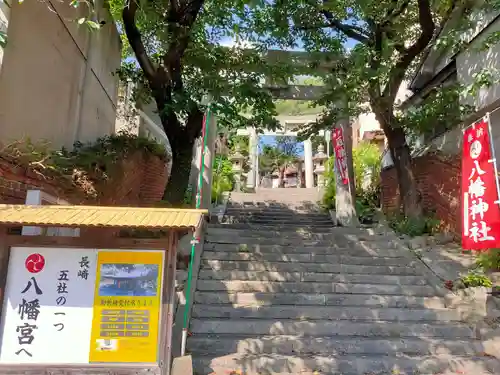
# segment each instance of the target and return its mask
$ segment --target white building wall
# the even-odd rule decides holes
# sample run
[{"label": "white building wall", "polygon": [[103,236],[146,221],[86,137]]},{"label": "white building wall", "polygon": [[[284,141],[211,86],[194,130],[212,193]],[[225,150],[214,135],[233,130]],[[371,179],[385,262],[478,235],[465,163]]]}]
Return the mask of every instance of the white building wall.
[{"label": "white building wall", "polygon": [[[8,23],[9,21],[11,8],[10,4],[11,3],[6,0],[0,0],[0,32],[5,34],[7,33]],[[0,68],[2,63],[4,52],[4,48],[0,46]]]},{"label": "white building wall", "polygon": [[456,60],[458,81],[466,87],[474,83],[476,79],[475,75],[482,71],[487,71],[493,75],[493,77],[497,82],[490,87],[485,87],[481,88],[475,97],[471,96],[462,99],[463,103],[475,106],[478,111],[484,108],[491,105],[500,98],[500,43],[484,51],[481,50],[487,37],[492,33],[500,31],[500,19],[497,19],[475,39],[472,42],[466,50],[458,55]]},{"label": "white building wall", "polygon": [[[475,106],[476,111],[482,113],[489,110],[494,146],[496,151],[500,150],[500,110],[495,111],[500,105],[500,43],[484,51],[481,50],[487,37],[493,33],[500,31],[500,19],[496,14],[487,14],[482,17],[478,17],[477,26],[465,36],[466,40],[472,40],[467,49],[457,55],[456,59],[457,71],[457,81],[466,87],[474,83],[476,79],[475,74],[484,71],[490,72],[496,82],[490,87],[482,87],[475,96],[461,97],[461,103]],[[433,149],[437,149],[447,154],[457,154],[461,152],[462,140],[462,127],[457,127],[437,138],[432,141],[431,145]],[[496,20],[485,28],[485,24],[493,19]],[[464,126],[470,125],[467,121]]]}]

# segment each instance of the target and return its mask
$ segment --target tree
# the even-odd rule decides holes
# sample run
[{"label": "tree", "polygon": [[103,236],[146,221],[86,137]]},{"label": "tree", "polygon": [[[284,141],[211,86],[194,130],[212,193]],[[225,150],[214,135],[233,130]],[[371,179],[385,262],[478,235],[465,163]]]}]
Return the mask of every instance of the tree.
[{"label": "tree", "polygon": [[[429,48],[434,36],[456,7],[462,5],[462,1],[398,0],[288,0],[271,4],[267,3],[253,9],[253,15],[248,17],[249,22],[267,17],[274,20],[269,35],[284,44],[297,47],[299,40],[307,51],[335,52],[338,57],[335,69],[324,78],[325,94],[316,104],[326,106],[321,119],[308,130],[309,134],[315,133],[317,129],[328,127],[340,120],[369,110],[373,111],[386,136],[397,173],[404,211],[407,216],[418,217],[422,213],[416,181],[411,166],[410,149],[406,140],[405,128],[396,115],[396,95],[403,81],[417,64],[423,52]],[[255,36],[254,42],[266,43],[266,38]],[[352,48],[346,48],[348,42]]]},{"label": "tree", "polygon": [[289,137],[286,136],[282,137],[276,137],[276,145],[264,145],[262,153],[259,157],[259,169],[263,172],[269,172],[278,171],[279,187],[284,187],[284,175],[286,168],[294,164],[297,160],[300,147],[297,143],[295,137]]},{"label": "tree", "polygon": [[292,158],[296,158],[301,150],[301,145],[298,143],[296,138],[291,136],[280,136],[276,138],[276,148],[285,156]]},{"label": "tree", "polygon": [[[275,113],[271,94],[260,86],[266,75],[287,79],[288,71],[286,66],[269,64],[259,49],[243,49],[241,44],[231,48],[220,46],[222,37],[234,37],[238,40],[238,20],[246,17],[246,5],[249,1],[172,0],[168,1],[112,0],[110,4],[111,11],[124,34],[124,63],[120,71],[120,76],[138,82],[136,98],[144,102],[151,98],[155,101],[163,127],[172,147],[173,165],[169,184],[166,189],[164,198],[173,204],[181,202],[188,183],[194,141],[200,135],[204,113],[207,108],[206,97],[210,96],[212,114],[218,115],[219,123],[226,127],[265,126],[274,130],[277,124],[273,117]],[[241,115],[250,112],[250,116]]]}]

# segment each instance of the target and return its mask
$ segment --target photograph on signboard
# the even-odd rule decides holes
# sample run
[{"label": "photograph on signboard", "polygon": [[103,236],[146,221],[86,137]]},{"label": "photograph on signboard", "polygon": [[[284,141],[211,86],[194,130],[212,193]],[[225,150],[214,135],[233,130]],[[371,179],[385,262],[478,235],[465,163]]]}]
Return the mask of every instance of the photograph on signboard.
[{"label": "photograph on signboard", "polygon": [[157,294],[158,284],[157,286],[159,268],[158,264],[130,264],[108,263],[104,263],[100,265],[99,296],[104,297],[126,296],[147,297],[155,297]]}]

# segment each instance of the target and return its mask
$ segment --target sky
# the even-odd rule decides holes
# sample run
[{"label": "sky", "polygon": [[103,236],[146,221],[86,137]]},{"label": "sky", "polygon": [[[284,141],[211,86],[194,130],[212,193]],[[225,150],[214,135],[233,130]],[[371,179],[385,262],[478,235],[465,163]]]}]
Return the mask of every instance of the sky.
[{"label": "sky", "polygon": [[[234,38],[227,36],[221,39],[219,43],[223,46],[231,47],[235,45],[236,43],[235,38]],[[356,40],[352,39],[349,38],[344,44],[344,48],[345,47],[347,51],[349,51],[358,43]],[[290,50],[294,51],[304,51],[303,47],[302,49],[302,44],[299,40],[299,46]],[[242,47],[246,47],[246,46],[250,47],[252,46],[248,43],[242,40],[241,45]],[[281,49],[277,47],[276,47],[276,49]]]},{"label": "sky", "polygon": [[[278,137],[266,135],[259,135],[259,153],[261,153],[264,146],[267,145],[271,145],[271,146],[276,144],[276,138]],[[303,156],[304,152],[303,147],[303,142],[297,142],[300,144],[297,150],[298,152],[298,156]]]}]

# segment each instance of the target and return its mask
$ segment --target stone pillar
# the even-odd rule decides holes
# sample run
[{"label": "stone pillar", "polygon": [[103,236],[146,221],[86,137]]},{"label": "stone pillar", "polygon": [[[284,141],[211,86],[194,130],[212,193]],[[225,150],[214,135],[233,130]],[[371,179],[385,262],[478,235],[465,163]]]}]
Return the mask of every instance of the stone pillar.
[{"label": "stone pillar", "polygon": [[336,216],[337,222],[343,226],[355,226],[359,224],[355,207],[355,186],[353,166],[352,155],[352,128],[348,119],[339,123],[336,127],[342,127],[343,133],[347,167],[348,171],[349,183],[346,185],[343,184],[339,170],[339,166],[337,160],[335,163],[336,191]]},{"label": "stone pillar", "polygon": [[229,156],[229,159],[232,163],[232,170],[234,175],[234,179],[235,185],[233,190],[238,192],[241,191],[242,186],[241,185],[241,179],[243,170],[243,166],[245,158],[240,152],[239,147],[237,146],[234,154]]},{"label": "stone pillar", "polygon": [[308,188],[313,188],[314,186],[314,176],[313,169],[314,171],[313,163],[313,159],[312,140],[308,139],[304,141],[304,156],[305,178],[305,187]]},{"label": "stone pillar", "polygon": [[[255,171],[256,169],[255,176],[255,186],[257,189],[260,185],[260,179],[259,160],[259,154],[258,152],[259,150],[257,145],[257,152],[255,158]],[[258,137],[257,140],[258,141]],[[258,144],[258,142],[256,143]]]},{"label": "stone pillar", "polygon": [[297,188],[302,188],[304,184],[303,177],[303,161],[301,160],[297,162],[297,166],[298,180]]},{"label": "stone pillar", "polygon": [[193,155],[191,163],[191,170],[189,180],[189,184],[192,188],[191,195],[194,203],[196,199],[198,180],[200,171],[199,166],[202,139],[201,136],[195,140],[193,147]]},{"label": "stone pillar", "polygon": [[249,132],[248,143],[249,141],[249,169],[247,177],[247,189],[254,190],[256,185],[257,171],[256,165],[257,161],[258,143],[258,137],[255,128],[251,127],[252,128],[248,128]]},{"label": "stone pillar", "polygon": [[202,197],[201,208],[207,209],[211,207],[211,192],[213,176],[213,161],[215,157],[215,145],[217,137],[217,120],[215,115],[212,110],[209,120],[207,124],[206,133],[206,145],[204,161],[204,167],[202,192],[203,196]]}]

